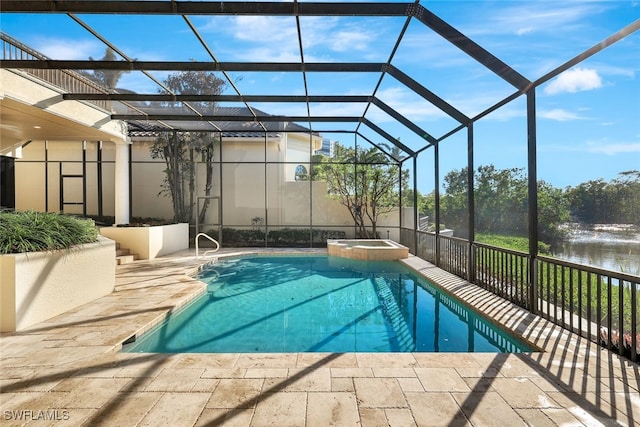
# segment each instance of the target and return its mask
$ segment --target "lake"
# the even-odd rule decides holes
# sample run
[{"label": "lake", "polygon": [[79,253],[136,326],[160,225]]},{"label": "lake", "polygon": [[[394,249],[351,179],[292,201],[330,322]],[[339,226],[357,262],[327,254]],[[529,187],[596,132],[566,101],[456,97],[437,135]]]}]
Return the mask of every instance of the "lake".
[{"label": "lake", "polygon": [[640,275],[640,227],[626,224],[599,224],[588,226],[581,226],[577,224],[567,224],[566,229],[570,232],[563,243],[555,248],[552,256],[572,262],[594,266],[616,271],[621,271],[628,274]]}]

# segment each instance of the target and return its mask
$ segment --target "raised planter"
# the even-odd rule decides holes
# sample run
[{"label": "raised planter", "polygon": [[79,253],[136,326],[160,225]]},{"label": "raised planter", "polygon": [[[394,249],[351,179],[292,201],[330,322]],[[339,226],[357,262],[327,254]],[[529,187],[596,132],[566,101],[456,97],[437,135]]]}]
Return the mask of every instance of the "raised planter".
[{"label": "raised planter", "polygon": [[70,249],[51,252],[37,252],[0,255],[0,332],[19,331],[113,292],[115,284],[115,243],[111,240],[99,237],[98,242],[74,247]]},{"label": "raised planter", "polygon": [[112,227],[104,227],[100,229],[100,234],[119,243],[122,248],[129,249],[132,254],[137,254],[140,259],[151,259],[187,249],[189,248],[189,223],[177,223],[179,224],[162,225],[158,226]]}]

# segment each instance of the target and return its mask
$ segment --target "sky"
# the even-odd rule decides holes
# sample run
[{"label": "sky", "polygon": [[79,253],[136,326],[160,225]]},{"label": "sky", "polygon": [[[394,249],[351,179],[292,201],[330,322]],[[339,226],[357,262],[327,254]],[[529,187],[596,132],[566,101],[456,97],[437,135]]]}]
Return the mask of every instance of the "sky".
[{"label": "sky", "polygon": [[[614,180],[621,171],[640,170],[640,30],[630,35],[536,88],[537,160],[538,178],[562,189],[595,179]],[[81,25],[89,26],[131,59],[161,61],[208,61],[212,59],[188,26],[194,25],[218,62],[300,62],[301,56],[295,17],[199,16],[75,15],[75,19],[64,14],[0,14],[0,28],[7,34],[53,59],[100,59],[105,53],[105,44]],[[393,57],[392,51],[407,19],[403,17],[303,17],[299,18],[305,62],[391,62],[395,67],[471,118],[516,92],[515,88],[415,19],[411,20]],[[535,80],[640,19],[640,1],[456,1],[421,1],[422,5],[531,81]],[[369,95],[373,94],[437,139],[459,126],[457,122],[388,74],[380,80],[380,73],[306,73],[306,89],[310,95]],[[474,166],[493,164],[498,168],[527,168],[527,129],[525,96],[521,97],[474,123]],[[244,73],[229,73],[230,83],[225,93],[249,95],[305,95],[305,80],[301,73]],[[344,115],[365,117],[416,152],[425,146],[425,140],[374,106],[362,103],[328,104],[310,104],[312,115]],[[467,132],[463,129],[440,143],[440,180],[450,170],[467,166]],[[434,189],[433,149],[426,149],[418,157],[418,189],[424,193]],[[117,86],[141,93],[158,93],[159,86],[139,71],[124,74]],[[251,106],[270,114],[307,115],[306,104],[266,103]],[[314,130],[354,130],[358,124],[342,123],[313,123]],[[388,142],[371,129],[361,124],[358,130],[376,144]],[[326,132],[326,136],[347,145],[355,143],[353,135]],[[153,72],[153,76],[160,81],[167,77],[167,72]]]}]

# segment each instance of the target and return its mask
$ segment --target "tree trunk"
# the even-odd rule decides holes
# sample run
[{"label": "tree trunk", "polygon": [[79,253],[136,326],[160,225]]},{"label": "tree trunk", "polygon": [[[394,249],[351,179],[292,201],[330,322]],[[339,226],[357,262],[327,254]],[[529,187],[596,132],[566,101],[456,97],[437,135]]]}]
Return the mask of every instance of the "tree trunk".
[{"label": "tree trunk", "polygon": [[209,197],[211,194],[213,179],[213,162],[214,154],[213,145],[204,151],[203,156],[205,162],[206,172],[205,193],[205,197],[203,205],[199,213],[199,223],[204,223],[206,219],[206,212],[209,206],[210,201]]}]

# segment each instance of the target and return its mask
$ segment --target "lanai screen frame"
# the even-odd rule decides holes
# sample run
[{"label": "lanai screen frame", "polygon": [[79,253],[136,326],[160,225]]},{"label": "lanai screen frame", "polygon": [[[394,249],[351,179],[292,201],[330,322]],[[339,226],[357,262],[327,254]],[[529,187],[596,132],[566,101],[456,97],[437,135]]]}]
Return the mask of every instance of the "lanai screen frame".
[{"label": "lanai screen frame", "polygon": [[[267,122],[303,122],[314,132],[313,123],[357,123],[354,131],[335,128],[336,132],[352,133],[365,139],[390,157],[390,153],[364,136],[360,130],[363,125],[406,153],[410,157],[396,160],[402,167],[405,161],[412,160],[413,174],[414,206],[417,206],[417,159],[419,154],[428,149],[434,149],[436,217],[436,235],[439,231],[439,146],[450,136],[467,129],[467,170],[469,242],[475,241],[473,175],[474,123],[521,96],[526,96],[527,114],[527,154],[529,255],[533,258],[538,254],[537,152],[536,127],[536,88],[616,42],[640,29],[640,20],[635,21],[534,81],[528,79],[417,2],[395,3],[363,2],[359,3],[273,2],[252,2],[124,1],[2,0],[2,13],[51,13],[66,14],[122,57],[126,61],[3,60],[2,68],[104,70],[141,71],[161,86],[148,71],[203,71],[222,72],[237,95],[179,95],[167,90],[167,94],[95,94],[65,93],[62,99],[69,100],[133,102],[138,101],[180,101],[195,114],[149,114],[136,107],[140,114],[112,114],[111,119],[130,121],[181,121],[186,125],[176,129],[163,124],[158,129],[183,131],[196,130],[193,122],[207,122],[213,132],[219,131],[215,121],[255,122],[267,133]],[[513,93],[474,117],[467,116],[392,64],[393,57],[411,20],[420,22],[512,86]],[[189,18],[196,15],[294,16],[302,61],[283,63],[247,62],[219,62]],[[350,16],[407,17],[387,62],[367,63],[305,62],[300,23],[302,16]],[[76,13],[97,14],[179,15],[184,19],[212,60],[204,62],[180,61],[139,61],[132,59],[77,17]],[[390,76],[455,120],[459,124],[443,136],[436,138],[379,99],[376,94],[385,74]],[[327,95],[315,96],[309,94],[306,83],[306,72],[380,72],[380,77],[372,94],[367,96]],[[301,72],[305,83],[305,95],[243,95],[227,73],[242,72]],[[364,116],[372,105],[379,108],[424,140],[426,145],[413,151]],[[189,105],[189,101],[242,102],[252,114],[245,116],[205,116]],[[367,106],[361,116],[311,116],[310,103],[324,103],[366,102]],[[307,108],[307,116],[259,115],[251,107],[249,102],[304,102]],[[414,243],[417,233],[417,222],[414,217]],[[238,131],[247,131],[239,125]]]}]

